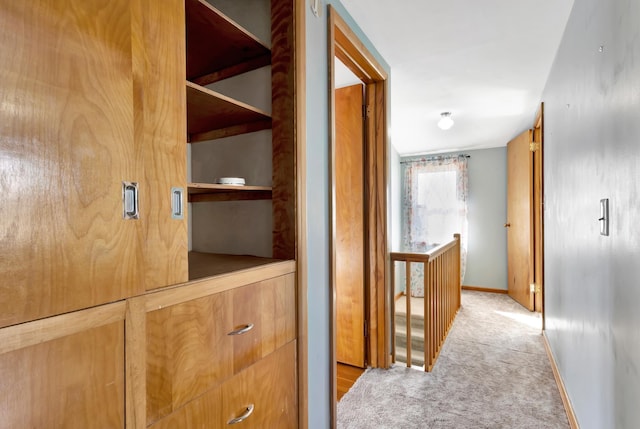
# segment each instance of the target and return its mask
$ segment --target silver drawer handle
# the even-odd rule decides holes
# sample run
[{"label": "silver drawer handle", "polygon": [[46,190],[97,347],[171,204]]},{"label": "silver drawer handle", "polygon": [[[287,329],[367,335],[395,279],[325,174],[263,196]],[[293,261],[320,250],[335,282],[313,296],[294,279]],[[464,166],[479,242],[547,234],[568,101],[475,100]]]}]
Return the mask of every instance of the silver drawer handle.
[{"label": "silver drawer handle", "polygon": [[241,422],[248,418],[253,412],[254,410],[254,404],[250,404],[246,409],[244,413],[240,416],[232,419],[227,422],[228,425],[233,425]]},{"label": "silver drawer handle", "polygon": [[240,335],[244,334],[248,332],[255,327],[253,323],[249,323],[251,324],[247,324],[241,328],[235,330],[228,333],[228,335],[232,336],[235,335]]}]

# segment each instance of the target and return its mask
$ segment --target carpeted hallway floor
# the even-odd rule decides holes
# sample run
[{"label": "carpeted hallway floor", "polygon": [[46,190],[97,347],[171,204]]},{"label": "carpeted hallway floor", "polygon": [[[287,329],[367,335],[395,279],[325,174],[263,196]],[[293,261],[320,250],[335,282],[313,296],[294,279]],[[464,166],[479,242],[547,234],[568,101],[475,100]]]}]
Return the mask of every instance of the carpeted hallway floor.
[{"label": "carpeted hallway floor", "polygon": [[462,305],[433,371],[428,373],[398,365],[388,370],[368,369],[338,404],[338,429],[396,428],[400,429],[421,428],[505,428],[514,429],[569,428],[563,406],[544,347],[540,326],[541,322],[538,314],[530,313],[506,295],[478,292],[462,291]]}]

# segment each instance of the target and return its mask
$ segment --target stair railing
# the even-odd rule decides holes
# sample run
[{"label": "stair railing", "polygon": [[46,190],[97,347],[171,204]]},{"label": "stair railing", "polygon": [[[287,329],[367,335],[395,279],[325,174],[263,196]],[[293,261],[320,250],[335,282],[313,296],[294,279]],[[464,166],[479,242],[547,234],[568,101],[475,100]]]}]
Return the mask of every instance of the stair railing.
[{"label": "stair railing", "polygon": [[[391,268],[390,272],[391,282],[391,290],[395,292],[395,266],[397,262],[405,262],[406,326],[407,343],[406,347],[407,353],[406,359],[408,368],[412,366],[411,323],[411,263],[420,263],[424,265],[424,343],[425,371],[431,371],[434,365],[451,326],[460,307],[461,299],[460,256],[460,234],[456,234],[451,242],[435,247],[424,253],[391,252]],[[395,335],[392,335],[392,362],[396,362],[396,344]],[[393,325],[393,331],[395,334],[395,299],[392,299]]]}]

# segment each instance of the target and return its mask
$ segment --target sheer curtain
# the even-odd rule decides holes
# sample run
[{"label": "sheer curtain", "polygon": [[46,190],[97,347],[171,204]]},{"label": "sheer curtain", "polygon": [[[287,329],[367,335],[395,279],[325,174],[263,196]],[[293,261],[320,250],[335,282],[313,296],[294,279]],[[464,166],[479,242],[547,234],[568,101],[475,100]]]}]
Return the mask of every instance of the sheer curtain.
[{"label": "sheer curtain", "polygon": [[[461,277],[465,276],[468,228],[467,213],[468,181],[467,166],[468,162],[466,154],[454,156],[440,156],[407,160],[403,161],[403,199],[402,203],[403,217],[403,246],[405,251],[416,252],[424,252],[435,246],[452,240],[454,233],[461,233]],[[424,297],[422,264],[413,264],[411,278],[411,296]]]}]

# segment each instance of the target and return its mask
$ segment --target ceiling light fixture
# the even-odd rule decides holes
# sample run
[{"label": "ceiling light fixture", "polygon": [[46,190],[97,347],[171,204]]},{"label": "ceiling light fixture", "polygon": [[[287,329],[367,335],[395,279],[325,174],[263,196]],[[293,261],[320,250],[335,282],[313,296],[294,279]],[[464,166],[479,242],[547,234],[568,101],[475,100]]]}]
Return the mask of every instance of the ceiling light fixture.
[{"label": "ceiling light fixture", "polygon": [[454,122],[451,117],[451,112],[442,112],[441,114],[441,118],[437,124],[439,128],[443,130],[447,130],[449,129],[453,126]]}]

